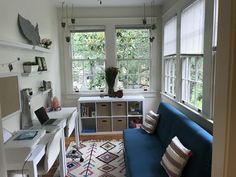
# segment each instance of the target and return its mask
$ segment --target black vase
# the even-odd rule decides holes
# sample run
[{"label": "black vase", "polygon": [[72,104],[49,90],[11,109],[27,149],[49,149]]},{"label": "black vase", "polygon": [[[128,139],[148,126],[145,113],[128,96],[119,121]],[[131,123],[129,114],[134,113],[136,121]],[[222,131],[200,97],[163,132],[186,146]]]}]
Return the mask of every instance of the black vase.
[{"label": "black vase", "polygon": [[109,87],[108,90],[108,96],[110,97],[114,97],[115,95],[114,88],[113,87]]}]

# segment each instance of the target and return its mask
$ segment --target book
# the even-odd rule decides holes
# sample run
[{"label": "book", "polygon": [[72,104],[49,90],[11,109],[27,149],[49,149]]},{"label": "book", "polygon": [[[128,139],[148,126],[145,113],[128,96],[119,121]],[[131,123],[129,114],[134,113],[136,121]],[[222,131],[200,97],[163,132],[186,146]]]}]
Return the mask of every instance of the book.
[{"label": "book", "polygon": [[18,134],[14,140],[31,140],[37,135],[38,131],[36,130],[32,130],[34,131],[24,131],[19,133],[19,136]]}]

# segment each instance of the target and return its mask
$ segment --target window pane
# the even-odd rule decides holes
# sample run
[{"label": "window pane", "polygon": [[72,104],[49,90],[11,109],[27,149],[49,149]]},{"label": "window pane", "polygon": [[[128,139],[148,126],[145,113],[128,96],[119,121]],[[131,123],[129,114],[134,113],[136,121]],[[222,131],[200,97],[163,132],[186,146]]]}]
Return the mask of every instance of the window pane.
[{"label": "window pane", "polygon": [[100,90],[105,88],[105,31],[84,31],[82,32],[71,32],[71,38],[72,74],[73,87],[74,91],[83,91],[96,90]]},{"label": "window pane", "polygon": [[149,53],[150,55],[150,43],[149,41],[150,33],[148,29],[117,29],[116,32],[117,38],[116,38],[117,58],[120,59],[142,59],[142,58],[146,59],[150,58]]},{"label": "window pane", "polygon": [[175,94],[175,88],[176,88],[175,84],[176,72],[176,56],[170,56],[172,57],[168,57],[164,58],[165,72],[165,88],[164,88],[166,93],[172,95],[170,96],[175,96],[176,92]]},{"label": "window pane", "polygon": [[174,17],[167,22],[164,26],[164,56],[175,54],[176,54],[176,45],[177,29],[177,18],[176,16]]},{"label": "window pane", "polygon": [[150,53],[151,47],[149,39],[150,35],[150,29],[116,29],[116,50],[117,62],[119,70],[118,79],[119,80],[117,85],[119,89],[138,89],[149,88],[150,78]]},{"label": "window pane", "polygon": [[202,85],[203,63],[203,57],[201,56],[184,56],[186,57],[182,57],[182,70],[183,68],[182,77],[182,99],[189,104],[196,108],[201,109],[202,109],[202,89],[203,83]]},{"label": "window pane", "polygon": [[205,1],[203,0],[197,0],[190,6],[183,10],[181,14],[181,54],[202,54],[203,52],[204,28],[204,24],[205,12],[204,14],[205,9],[204,5]]},{"label": "window pane", "polygon": [[72,55],[72,59],[105,59],[105,33],[103,32],[77,32],[75,33],[71,33],[71,45]]}]

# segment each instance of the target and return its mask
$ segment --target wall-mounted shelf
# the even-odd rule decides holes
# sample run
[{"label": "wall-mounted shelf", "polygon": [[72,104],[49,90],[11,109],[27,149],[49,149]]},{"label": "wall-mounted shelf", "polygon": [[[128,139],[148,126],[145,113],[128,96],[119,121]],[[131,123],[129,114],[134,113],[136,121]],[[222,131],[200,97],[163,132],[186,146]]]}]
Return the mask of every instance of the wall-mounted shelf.
[{"label": "wall-mounted shelf", "polygon": [[22,49],[29,50],[37,51],[47,53],[51,52],[50,51],[50,49],[42,48],[44,47],[35,46],[31,45],[18,42],[13,42],[2,40],[0,40],[0,46],[5,46],[9,47]]},{"label": "wall-mounted shelf", "polygon": [[31,99],[40,95],[44,95],[49,93],[51,90],[52,89],[46,89],[48,90],[40,91],[39,91],[31,96],[30,95],[30,99]]},{"label": "wall-mounted shelf", "polygon": [[47,73],[49,71],[37,71],[39,72],[26,73],[22,73],[20,74],[24,77],[28,77],[38,75],[43,73]]}]

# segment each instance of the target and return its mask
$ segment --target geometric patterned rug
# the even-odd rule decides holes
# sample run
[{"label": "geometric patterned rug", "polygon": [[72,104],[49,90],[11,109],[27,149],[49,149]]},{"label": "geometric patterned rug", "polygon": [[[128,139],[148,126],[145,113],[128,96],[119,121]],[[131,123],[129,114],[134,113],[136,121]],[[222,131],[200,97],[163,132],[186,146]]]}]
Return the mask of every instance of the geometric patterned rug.
[{"label": "geometric patterned rug", "polygon": [[112,140],[110,141],[85,141],[80,143],[80,151],[84,160],[83,162],[80,162],[80,158],[75,158],[71,155],[75,145],[73,141],[68,148],[67,153],[67,169],[68,171],[67,176],[70,177],[125,177],[125,166],[123,154],[123,141]]}]

